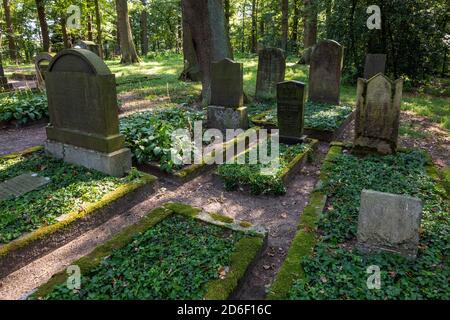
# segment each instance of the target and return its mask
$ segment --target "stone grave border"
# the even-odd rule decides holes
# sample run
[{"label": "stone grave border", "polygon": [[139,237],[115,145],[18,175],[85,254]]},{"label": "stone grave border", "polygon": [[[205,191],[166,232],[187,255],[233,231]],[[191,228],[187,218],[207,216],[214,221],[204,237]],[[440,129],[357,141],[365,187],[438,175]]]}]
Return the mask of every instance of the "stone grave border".
[{"label": "stone grave border", "polygon": [[[161,169],[160,163],[152,162],[143,164],[137,166],[141,171],[146,172],[161,178],[167,178],[176,182],[176,183],[183,184],[188,182],[203,174],[207,173],[214,169],[218,165],[214,164],[207,164],[205,158],[202,164],[195,164],[189,165],[172,173],[164,173]],[[223,143],[223,155],[225,156],[226,152],[228,148],[235,147],[237,143],[241,142],[246,138],[248,130],[243,133],[228,141]],[[206,156],[206,159],[210,159],[215,157],[215,151]],[[258,132],[261,128],[255,127],[251,128]],[[248,148],[248,144],[246,142],[246,148]]]},{"label": "stone grave border", "polygon": [[[63,219],[51,225],[41,227],[34,231],[25,234],[19,238],[8,243],[0,246],[0,279],[28,264],[34,260],[58,248],[83,234],[87,231],[100,225],[117,215],[123,214],[134,206],[141,202],[150,194],[154,192],[154,185],[157,179],[156,177],[142,173],[142,178],[137,181],[128,183],[105,195],[97,202],[87,205],[83,211],[77,210],[72,211],[65,214]],[[38,146],[19,152],[0,157],[0,159],[11,159],[31,154],[43,150],[43,146]]]},{"label": "stone grave border", "polygon": [[[296,156],[286,167],[281,174],[281,178],[287,189],[288,185],[292,180],[296,173],[300,172],[306,164],[314,155],[317,150],[319,144],[319,140],[308,138],[303,142],[309,145],[306,150]],[[214,175],[217,179],[223,182],[217,172],[215,172]],[[248,153],[250,149],[256,147],[256,145],[252,145],[251,147],[243,152]],[[248,192],[244,186],[239,185],[244,191],[242,192]],[[240,155],[238,155],[234,158],[236,158]],[[240,192],[239,190],[235,192]]]},{"label": "stone grave border", "polygon": [[[325,142],[332,142],[338,139],[338,138],[349,124],[355,119],[356,111],[355,109],[352,113],[350,113],[346,119],[340,126],[340,127],[333,131],[331,130],[325,130],[316,128],[312,128],[304,127],[304,134],[310,138]],[[271,111],[265,111],[265,112],[255,115],[251,118],[251,122],[255,125],[269,130],[273,129],[277,129],[278,127],[275,123],[269,120],[264,120],[266,114]]]},{"label": "stone grave border", "polygon": [[[334,160],[346,150],[353,149],[353,144],[349,143],[336,142],[332,142],[328,153],[322,165],[320,177],[315,188],[310,196],[309,204],[303,210],[300,221],[297,228],[297,232],[288,251],[287,255],[279,271],[267,296],[266,300],[285,300],[289,299],[289,292],[294,282],[305,277],[304,271],[301,265],[302,260],[312,256],[314,248],[318,241],[317,226],[320,217],[324,212],[328,199],[328,195],[323,192],[323,185],[327,181],[329,174],[329,170],[334,166]],[[444,173],[441,173],[435,166],[429,153],[426,153],[427,160],[426,169],[427,174],[434,180],[437,185],[441,185],[449,193],[450,178]],[[398,152],[406,152],[415,149],[399,149]]]},{"label": "stone grave border", "polygon": [[[217,213],[208,213],[200,209],[185,204],[168,202],[159,207],[154,209],[149,212],[137,223],[126,228],[109,240],[96,247],[93,252],[72,263],[80,267],[82,274],[88,273],[99,265],[105,257],[111,255],[112,251],[122,248],[129,244],[134,236],[144,232],[169,217],[174,215],[178,215],[242,233],[246,236],[236,244],[231,259],[230,270],[227,274],[224,279],[211,280],[206,285],[206,293],[204,297],[205,300],[221,300],[232,299],[243,284],[245,279],[249,276],[251,270],[267,246],[268,233],[264,228],[257,226],[245,221],[239,221]],[[66,282],[69,275],[64,270],[54,275],[47,283],[42,285],[33,293],[28,297],[32,299],[39,299],[52,292],[55,287]]]}]

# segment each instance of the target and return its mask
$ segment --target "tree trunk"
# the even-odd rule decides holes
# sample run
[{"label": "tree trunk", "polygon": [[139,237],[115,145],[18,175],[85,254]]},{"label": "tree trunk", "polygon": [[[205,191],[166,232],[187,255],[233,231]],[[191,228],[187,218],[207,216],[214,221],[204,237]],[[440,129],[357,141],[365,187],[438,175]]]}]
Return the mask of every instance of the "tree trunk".
[{"label": "tree trunk", "polygon": [[60,21],[62,32],[64,47],[66,49],[70,48],[70,45],[67,32],[67,22],[65,17],[62,17]]},{"label": "tree trunk", "polygon": [[315,45],[317,41],[317,15],[316,0],[304,0],[305,11],[304,18],[304,49],[309,48]]},{"label": "tree trunk", "polygon": [[132,34],[131,29],[128,12],[127,0],[116,0],[116,6],[118,21],[118,32],[120,36],[121,62],[122,64],[137,63],[139,62],[139,58],[137,54]]},{"label": "tree trunk", "polygon": [[288,40],[289,20],[289,0],[281,0],[281,9],[282,13],[281,26],[282,33],[281,44],[281,48],[286,51],[287,51],[288,47]]},{"label": "tree trunk", "polygon": [[99,47],[99,54],[102,59],[104,58],[103,47],[102,31],[102,27],[101,14],[99,6],[99,0],[95,0],[94,4],[95,6],[96,23],[97,35],[97,43]]},{"label": "tree trunk", "polygon": [[224,0],[225,19],[225,23],[226,29],[228,36],[230,33],[230,25],[231,13],[231,9],[230,0]]},{"label": "tree trunk", "polygon": [[14,39],[14,34],[13,23],[12,23],[10,7],[9,0],[3,0],[3,4],[5,17],[6,26],[6,30],[8,42],[9,54],[10,58],[13,62],[17,60],[17,50]]},{"label": "tree trunk", "polygon": [[87,24],[87,38],[89,41],[93,41],[92,23],[92,16],[90,15],[88,15]]},{"label": "tree trunk", "polygon": [[0,78],[4,78],[5,76],[3,67],[1,53],[0,55]]},{"label": "tree trunk", "polygon": [[241,52],[244,53],[245,51],[245,25],[246,1],[243,1],[242,14],[242,27],[241,44]]},{"label": "tree trunk", "polygon": [[257,51],[257,2],[258,4],[257,0],[252,0],[252,20],[251,39],[251,49],[252,53],[256,53]]},{"label": "tree trunk", "polygon": [[148,19],[147,4],[147,0],[141,0],[143,7],[144,7],[141,13],[140,19],[141,37],[141,51],[144,56],[148,53],[149,49],[148,42],[149,42],[148,37]]},{"label": "tree trunk", "polygon": [[225,22],[225,17],[223,4],[223,0],[182,0],[183,26],[183,48],[185,60],[185,70],[183,71],[182,78],[189,79],[193,76],[202,80],[202,101],[203,105],[209,104],[210,100],[211,81],[210,68],[212,62],[221,60],[225,58],[232,58],[231,45],[226,31]]},{"label": "tree trunk", "polygon": [[293,7],[294,5],[293,12],[293,24],[292,28],[293,28],[291,36],[291,41],[293,45],[293,49],[297,54],[298,49],[299,31],[298,33],[299,25],[300,14],[299,1],[301,0],[294,0]]},{"label": "tree trunk", "polygon": [[38,15],[40,26],[42,39],[43,51],[45,52],[49,52],[50,48],[50,42],[48,26],[46,19],[45,7],[44,0],[35,0],[36,4]]}]

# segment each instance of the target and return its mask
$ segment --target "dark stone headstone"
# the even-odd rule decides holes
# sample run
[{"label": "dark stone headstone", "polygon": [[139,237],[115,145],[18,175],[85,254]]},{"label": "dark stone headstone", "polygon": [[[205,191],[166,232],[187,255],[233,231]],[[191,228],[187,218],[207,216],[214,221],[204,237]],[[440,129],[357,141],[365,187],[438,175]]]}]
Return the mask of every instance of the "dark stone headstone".
[{"label": "dark stone headstone", "polygon": [[259,58],[256,89],[256,98],[261,100],[273,98],[276,96],[277,88],[277,83],[284,81],[285,76],[286,62],[284,51],[277,48],[265,48],[259,51]]},{"label": "dark stone headstone", "polygon": [[358,79],[357,95],[357,106],[355,126],[355,147],[366,149],[372,149],[382,154],[390,154],[396,151],[398,139],[400,111],[402,95],[403,81],[399,80],[393,82],[384,75],[379,74],[368,80],[362,79]]},{"label": "dark stone headstone", "polygon": [[315,45],[311,53],[310,62],[309,89],[309,99],[314,102],[331,104],[336,105],[340,105],[340,90],[341,74],[343,63],[343,47],[335,41],[331,40],[324,40]]},{"label": "dark stone headstone", "polygon": [[54,55],[51,54],[46,52],[42,52],[44,53],[41,53],[35,57],[35,66],[37,82],[39,88],[41,89],[45,89],[45,74],[48,70],[48,68],[52,59],[53,59]]},{"label": "dark stone headstone", "polygon": [[387,55],[385,54],[367,54],[365,62],[365,66],[364,77],[365,79],[369,79],[376,75],[379,73],[385,74]]},{"label": "dark stone headstone", "polygon": [[61,52],[53,59],[46,74],[46,83],[50,120],[50,124],[47,128],[47,151],[56,156],[70,162],[80,164],[116,176],[123,175],[131,166],[131,155],[129,150],[124,148],[124,138],[119,132],[118,110],[115,78],[106,65],[97,55],[90,51],[82,49],[69,49]]},{"label": "dark stone headstone", "polygon": [[305,84],[297,81],[285,81],[287,82],[282,82],[277,85],[277,99],[278,105],[277,109],[278,117],[278,127],[281,141],[288,141],[302,140],[303,136],[304,122],[304,112],[305,90]]},{"label": "dark stone headstone", "polygon": [[77,49],[83,49],[88,50],[94,53],[99,56],[100,54],[99,45],[94,42],[85,40],[80,40],[75,44],[74,48]]},{"label": "dark stone headstone", "polygon": [[218,62],[213,63],[211,67],[211,105],[213,105],[225,107],[238,108],[243,106],[243,64],[235,62],[229,59],[225,59]]},{"label": "dark stone headstone", "polygon": [[422,214],[422,202],[420,199],[407,196],[379,192],[368,190],[363,190],[361,196],[361,203],[359,216],[357,237],[358,241],[357,246],[360,250],[366,253],[375,253],[380,251],[384,251],[392,253],[397,253],[407,258],[413,259],[417,256],[419,241],[419,236]]},{"label": "dark stone headstone", "polygon": [[42,177],[34,173],[26,173],[21,175],[0,183],[0,201],[6,200],[14,198],[19,197],[27,193],[42,187],[50,183],[50,178]]}]

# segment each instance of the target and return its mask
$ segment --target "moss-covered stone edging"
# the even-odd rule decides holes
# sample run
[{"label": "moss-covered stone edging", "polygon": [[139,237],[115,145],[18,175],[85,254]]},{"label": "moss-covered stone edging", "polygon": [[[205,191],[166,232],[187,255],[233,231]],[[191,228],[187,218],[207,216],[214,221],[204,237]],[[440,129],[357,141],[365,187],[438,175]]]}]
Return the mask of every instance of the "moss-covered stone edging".
[{"label": "moss-covered stone edging", "polygon": [[[331,142],[337,139],[342,133],[349,124],[354,120],[356,112],[354,111],[349,114],[345,121],[340,125],[340,127],[333,131],[331,130],[324,130],[322,129],[305,127],[304,134],[311,138],[326,142]],[[251,120],[254,125],[270,130],[272,129],[276,129],[279,127],[275,123],[269,120],[265,120],[265,117],[268,112],[263,113],[259,114],[252,117]]]},{"label": "moss-covered stone edging", "polygon": [[[183,168],[172,173],[163,173],[160,164],[155,162],[147,163],[137,167],[141,170],[153,174],[157,176],[165,178],[169,178],[181,184],[188,182],[199,176],[212,170],[216,167],[216,164],[207,164],[213,162],[208,160],[213,160],[216,156],[215,151],[212,151],[210,154],[205,156],[201,164],[195,164],[189,165]],[[224,158],[228,149],[234,147],[248,137],[248,131],[247,131],[240,134],[234,138],[228,141],[223,143],[223,150],[222,154]],[[261,129],[258,127],[254,127],[253,130],[259,131]],[[246,140],[246,148],[248,148],[248,144]]]},{"label": "moss-covered stone edging", "polygon": [[[253,264],[259,256],[264,251],[267,244],[267,233],[263,228],[249,224],[248,222],[243,223],[222,215],[215,213],[207,213],[197,208],[187,205],[179,203],[167,203],[162,206],[152,210],[137,223],[128,227],[103,244],[98,246],[89,254],[72,263],[80,267],[81,274],[86,274],[98,266],[106,256],[111,255],[112,251],[123,248],[137,235],[144,232],[170,216],[176,214],[240,232],[246,235],[236,244],[234,253],[231,258],[230,269],[226,276],[222,279],[213,280],[206,284],[204,299],[209,300],[225,300],[233,297],[242,284]],[[51,292],[55,287],[64,283],[67,281],[68,274],[64,270],[59,273],[55,274],[49,281],[38,288],[35,292],[30,295],[29,299],[42,299]]]},{"label": "moss-covered stone edging", "polygon": [[[28,264],[34,260],[80,236],[87,231],[100,225],[112,218],[114,216],[122,214],[144,200],[150,194],[154,192],[154,184],[157,178],[141,172],[142,176],[139,180],[126,184],[107,194],[99,201],[85,206],[83,211],[75,210],[64,215],[61,220],[52,225],[44,226],[4,245],[0,246],[0,279]],[[42,150],[43,146],[38,146],[19,152],[0,157],[0,159],[11,159],[33,153]]]},{"label": "moss-covered stone edging", "polygon": [[[340,142],[331,142],[330,149],[322,165],[320,178],[310,198],[309,204],[305,208],[301,216],[300,222],[297,228],[297,232],[293,240],[285,260],[272,285],[269,293],[267,297],[268,300],[285,300],[289,298],[289,293],[292,286],[297,280],[304,278],[305,275],[301,265],[304,258],[311,256],[317,240],[317,224],[320,216],[324,211],[328,198],[327,194],[324,193],[322,187],[328,176],[329,169],[333,166],[334,160],[338,156],[345,150],[353,148],[353,145]],[[448,175],[446,177],[444,172],[440,172],[434,165],[431,157],[427,154],[428,159],[427,170],[428,175],[436,181],[437,187],[442,187],[445,192],[449,193],[447,187],[449,183]]]}]

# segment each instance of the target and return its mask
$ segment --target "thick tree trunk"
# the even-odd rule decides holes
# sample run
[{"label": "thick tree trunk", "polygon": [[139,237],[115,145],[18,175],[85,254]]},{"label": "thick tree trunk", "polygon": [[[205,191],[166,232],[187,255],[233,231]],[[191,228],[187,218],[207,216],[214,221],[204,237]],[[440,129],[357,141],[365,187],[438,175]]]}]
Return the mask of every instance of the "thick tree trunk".
[{"label": "thick tree trunk", "polygon": [[4,13],[5,17],[6,26],[6,30],[8,42],[9,54],[10,58],[13,62],[17,60],[17,48],[15,44],[14,38],[14,34],[13,23],[12,23],[10,7],[9,0],[3,0]]},{"label": "thick tree trunk", "polygon": [[228,36],[230,33],[230,27],[231,11],[231,7],[230,0],[224,0],[225,19],[225,23],[226,29]]},{"label": "thick tree trunk", "polygon": [[202,80],[202,104],[207,105],[210,101],[211,79],[210,73],[211,63],[226,58],[232,58],[231,48],[225,25],[225,17],[223,4],[223,0],[182,0],[183,24],[184,38],[183,46],[185,61],[185,69],[181,77],[189,80],[193,76]]},{"label": "thick tree trunk", "polygon": [[50,41],[48,25],[46,20],[45,5],[43,0],[35,0],[37,9],[41,32],[43,49],[44,52],[49,52],[50,48]]},{"label": "thick tree trunk", "polygon": [[0,55],[0,78],[4,78],[5,76],[3,67],[1,53]]},{"label": "thick tree trunk", "polygon": [[138,57],[133,39],[129,18],[127,0],[116,0],[116,6],[118,21],[118,32],[120,35],[121,63],[123,64],[136,63],[140,62]]},{"label": "thick tree trunk", "polygon": [[252,53],[256,53],[257,51],[257,9],[258,1],[256,0],[252,0],[252,20],[251,39],[251,45]]},{"label": "thick tree trunk", "polygon": [[70,45],[67,32],[67,22],[65,17],[62,17],[60,21],[62,32],[64,48],[66,49],[70,48]]},{"label": "thick tree trunk", "polygon": [[99,0],[95,0],[94,4],[95,6],[96,21],[97,37],[97,43],[99,47],[99,54],[102,59],[103,59],[104,55],[103,50],[103,44],[102,31],[102,27],[101,14],[99,6]]},{"label": "thick tree trunk", "polygon": [[90,15],[88,15],[87,26],[87,38],[89,41],[93,41],[92,23],[92,16]]},{"label": "thick tree trunk", "polygon": [[141,51],[144,56],[148,53],[149,49],[148,42],[149,42],[148,37],[148,14],[146,6],[147,6],[147,0],[141,0],[143,7],[144,7],[141,13],[140,19],[141,37]]},{"label": "thick tree trunk", "polygon": [[294,0],[293,7],[294,5],[293,12],[293,24],[292,28],[291,41],[293,45],[293,49],[296,53],[298,49],[299,31],[298,33],[299,28],[300,10],[299,6],[300,4],[300,0]]},{"label": "thick tree trunk", "polygon": [[317,41],[317,15],[316,0],[304,0],[305,11],[304,18],[304,48],[306,49],[311,47],[315,45]]},{"label": "thick tree trunk", "polygon": [[282,33],[281,44],[281,48],[286,51],[287,51],[288,47],[288,40],[289,20],[289,0],[281,0],[281,9],[282,13],[281,26]]}]

